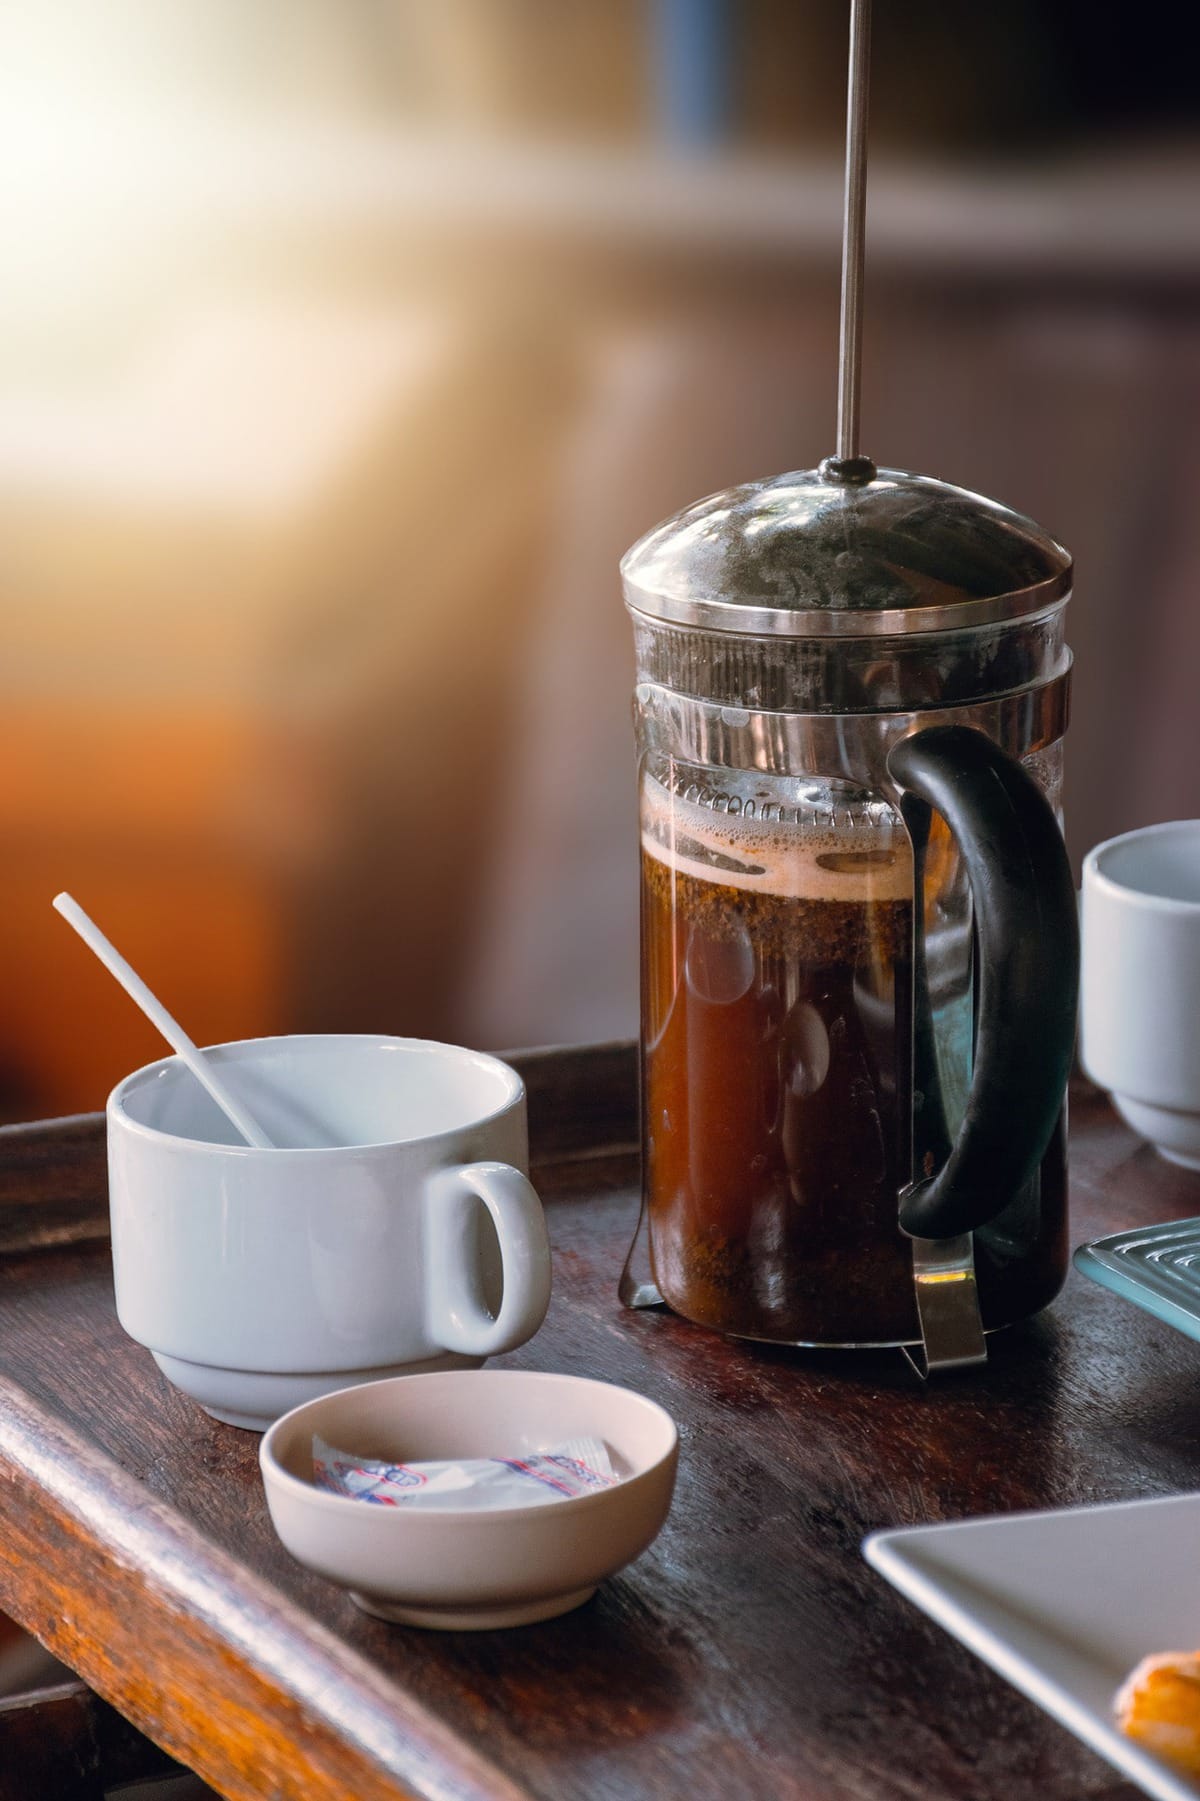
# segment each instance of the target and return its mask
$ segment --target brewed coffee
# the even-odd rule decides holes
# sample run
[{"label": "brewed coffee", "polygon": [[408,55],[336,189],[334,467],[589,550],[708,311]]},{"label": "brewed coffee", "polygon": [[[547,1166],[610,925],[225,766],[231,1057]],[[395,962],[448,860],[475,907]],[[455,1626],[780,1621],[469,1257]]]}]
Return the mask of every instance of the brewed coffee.
[{"label": "brewed coffee", "polygon": [[[698,788],[675,792],[647,784],[642,837],[645,1179],[655,1277],[670,1305],[694,1321],[742,1336],[807,1344],[890,1344],[917,1337],[911,1247],[897,1224],[897,1197],[912,1175],[910,1084],[911,1029],[912,857],[904,828],[886,806],[829,815],[827,829],[795,829],[785,820],[721,811],[722,799]],[[1063,1280],[1063,1188],[1052,1171],[1062,1144],[1049,1152],[1042,1178],[976,1241],[985,1322],[996,1325],[1046,1304]]]}]

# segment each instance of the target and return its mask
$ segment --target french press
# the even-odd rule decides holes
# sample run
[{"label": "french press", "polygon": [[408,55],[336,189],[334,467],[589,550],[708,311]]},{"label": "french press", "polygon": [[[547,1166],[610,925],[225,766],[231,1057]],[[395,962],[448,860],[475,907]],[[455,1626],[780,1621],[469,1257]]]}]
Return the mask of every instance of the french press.
[{"label": "french press", "polygon": [[1058,814],[1072,657],[1063,640],[1071,557],[1032,521],[988,499],[926,476],[875,467],[856,447],[866,60],[865,0],[854,0],[838,455],[813,469],[734,487],[691,505],[634,544],[621,566],[636,642],[642,886],[642,1112],[644,1201],[657,1294],[694,1322],[746,1338],[820,1346],[904,1345],[921,1372],[983,1360],[984,1334],[1043,1308],[1061,1288],[1067,1262],[1064,1092],[1073,1050],[1078,974],[1077,913]]}]

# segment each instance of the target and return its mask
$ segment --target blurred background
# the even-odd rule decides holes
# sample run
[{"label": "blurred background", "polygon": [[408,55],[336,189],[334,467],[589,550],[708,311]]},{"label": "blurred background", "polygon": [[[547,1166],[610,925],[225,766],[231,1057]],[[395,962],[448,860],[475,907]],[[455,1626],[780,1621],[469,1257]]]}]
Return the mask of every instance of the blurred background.
[{"label": "blurred background", "polygon": [[[846,0],[153,0],[39,0],[0,14],[0,1113],[13,1120],[100,1106],[111,1083],[162,1047],[48,906],[64,886],[92,911],[201,1042],[293,1029],[378,1029],[501,1047],[632,1034],[636,1028],[636,911],[629,647],[615,564],[632,538],[688,500],[729,483],[815,462],[832,449]],[[877,0],[863,446],[880,461],[953,479],[1031,513],[1073,549],[1079,572],[1069,631],[1078,657],[1067,801],[1072,852],[1139,822],[1200,813],[1193,696],[1200,665],[1200,135],[1190,58],[1162,52],[1184,14],[1140,34],[1077,0],[995,0],[985,8]]]}]

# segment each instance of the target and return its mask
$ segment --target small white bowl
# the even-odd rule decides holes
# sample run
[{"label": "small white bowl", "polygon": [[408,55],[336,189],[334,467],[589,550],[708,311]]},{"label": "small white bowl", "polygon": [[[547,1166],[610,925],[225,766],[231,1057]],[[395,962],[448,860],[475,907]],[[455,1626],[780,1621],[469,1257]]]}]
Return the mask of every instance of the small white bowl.
[{"label": "small white bowl", "polygon": [[[528,1624],[565,1613],[590,1598],[600,1580],[626,1566],[651,1544],[667,1517],[674,1487],[678,1444],[676,1427],[662,1407],[629,1390],[596,1380],[536,1372],[481,1370],[402,1376],[341,1390],[299,1406],[271,1425],[260,1446],[260,1462],[272,1523],[288,1551],[303,1564],[346,1589],[363,1610],[388,1620],[442,1630],[479,1630]],[[312,1481],[312,1436],[363,1458],[416,1461],[528,1455],[579,1435],[602,1437],[622,1480],[609,1489],[540,1506],[490,1510],[389,1508],[319,1490]]]}]

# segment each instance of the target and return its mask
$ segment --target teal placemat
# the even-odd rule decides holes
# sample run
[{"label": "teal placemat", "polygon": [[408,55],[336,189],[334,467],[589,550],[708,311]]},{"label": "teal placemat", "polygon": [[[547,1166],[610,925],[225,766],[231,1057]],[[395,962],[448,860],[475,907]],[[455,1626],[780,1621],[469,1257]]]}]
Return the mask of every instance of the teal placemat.
[{"label": "teal placemat", "polygon": [[1090,1278],[1200,1342],[1200,1219],[1194,1218],[1115,1234],[1079,1247],[1074,1254],[1075,1266]]}]

